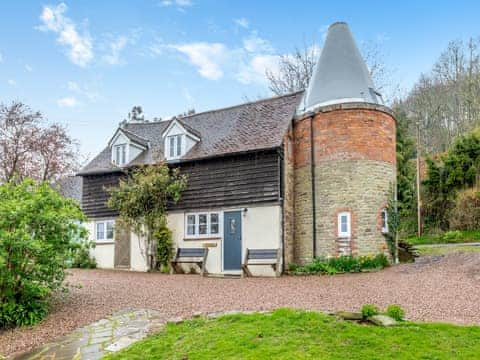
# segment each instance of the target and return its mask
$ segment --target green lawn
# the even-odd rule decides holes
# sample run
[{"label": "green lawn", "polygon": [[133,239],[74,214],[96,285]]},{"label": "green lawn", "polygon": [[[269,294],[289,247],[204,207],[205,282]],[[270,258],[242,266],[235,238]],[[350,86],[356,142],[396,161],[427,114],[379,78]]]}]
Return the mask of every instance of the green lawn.
[{"label": "green lawn", "polygon": [[436,247],[425,247],[419,246],[417,249],[420,255],[444,255],[453,253],[468,252],[480,252],[480,246],[459,246],[443,245]]},{"label": "green lawn", "polygon": [[480,242],[480,230],[469,230],[467,231],[450,231],[443,234],[428,235],[424,235],[420,237],[416,236],[409,237],[405,239],[409,243],[414,245],[433,244],[461,243]]},{"label": "green lawn", "polygon": [[446,324],[404,323],[396,327],[386,328],[363,325],[340,320],[322,313],[297,311],[282,309],[270,314],[230,315],[215,319],[207,319],[199,318],[179,324],[169,324],[163,331],[140,342],[121,352],[110,355],[105,359],[290,359],[476,359],[480,353],[480,327],[465,327]]}]

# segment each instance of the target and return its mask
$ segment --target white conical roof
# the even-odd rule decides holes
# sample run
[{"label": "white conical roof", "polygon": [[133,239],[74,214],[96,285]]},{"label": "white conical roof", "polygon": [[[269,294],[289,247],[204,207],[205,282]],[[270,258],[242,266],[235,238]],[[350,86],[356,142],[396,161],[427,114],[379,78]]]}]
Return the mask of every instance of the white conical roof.
[{"label": "white conical roof", "polygon": [[300,104],[297,112],[301,113],[312,110],[317,107],[326,105],[353,102],[362,102],[378,104],[383,104],[380,94],[376,92],[367,67],[357,47],[347,24],[343,22],[338,22],[330,25],[325,42],[308,87]]}]

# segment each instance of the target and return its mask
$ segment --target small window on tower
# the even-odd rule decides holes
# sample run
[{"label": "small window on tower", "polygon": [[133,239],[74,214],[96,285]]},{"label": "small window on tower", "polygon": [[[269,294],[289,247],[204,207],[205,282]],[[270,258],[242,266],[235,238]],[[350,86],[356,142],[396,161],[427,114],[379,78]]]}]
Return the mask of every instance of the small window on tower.
[{"label": "small window on tower", "polygon": [[338,214],[338,220],[337,218],[338,224],[338,237],[350,237],[351,235],[351,216],[349,212],[342,212]]},{"label": "small window on tower", "polygon": [[382,209],[381,214],[381,221],[382,233],[387,233],[389,232],[388,227],[388,213],[387,209]]}]

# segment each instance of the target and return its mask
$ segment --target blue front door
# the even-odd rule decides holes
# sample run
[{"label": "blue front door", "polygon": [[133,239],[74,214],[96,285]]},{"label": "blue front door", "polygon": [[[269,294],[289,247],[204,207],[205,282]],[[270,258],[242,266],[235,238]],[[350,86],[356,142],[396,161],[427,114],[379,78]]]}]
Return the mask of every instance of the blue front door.
[{"label": "blue front door", "polygon": [[241,211],[233,211],[231,212],[225,212],[224,215],[224,270],[241,270],[241,256],[242,250],[241,244],[242,240]]}]

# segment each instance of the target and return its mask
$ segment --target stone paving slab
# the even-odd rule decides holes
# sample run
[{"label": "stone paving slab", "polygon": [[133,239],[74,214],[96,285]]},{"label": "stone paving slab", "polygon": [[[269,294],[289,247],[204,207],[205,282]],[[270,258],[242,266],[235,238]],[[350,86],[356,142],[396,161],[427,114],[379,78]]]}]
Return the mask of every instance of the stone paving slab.
[{"label": "stone paving slab", "polygon": [[40,347],[29,352],[15,356],[13,359],[18,360],[96,360],[101,358],[110,352],[118,351],[147,336],[150,331],[158,330],[163,326],[164,322],[160,316],[160,312],[148,309],[141,309],[139,310],[123,310],[114,314],[110,317],[78,329],[67,335],[57,339],[53,342]]}]

